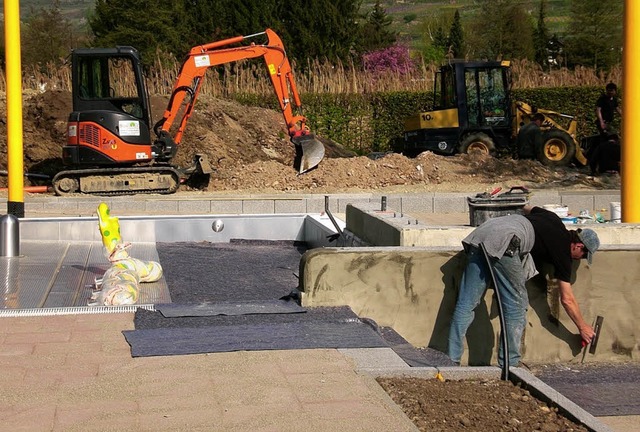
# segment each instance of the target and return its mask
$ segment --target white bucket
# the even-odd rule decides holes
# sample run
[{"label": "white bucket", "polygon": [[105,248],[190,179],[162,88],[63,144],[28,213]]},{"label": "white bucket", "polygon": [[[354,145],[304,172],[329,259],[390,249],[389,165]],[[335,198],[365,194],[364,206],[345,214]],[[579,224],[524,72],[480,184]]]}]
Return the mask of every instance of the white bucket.
[{"label": "white bucket", "polygon": [[545,209],[551,211],[555,213],[561,218],[566,218],[568,215],[568,206],[566,206],[558,204],[548,204],[541,206]]},{"label": "white bucket", "polygon": [[621,221],[621,203],[619,202],[611,202],[609,203],[610,207],[610,221],[616,223],[620,223]]}]

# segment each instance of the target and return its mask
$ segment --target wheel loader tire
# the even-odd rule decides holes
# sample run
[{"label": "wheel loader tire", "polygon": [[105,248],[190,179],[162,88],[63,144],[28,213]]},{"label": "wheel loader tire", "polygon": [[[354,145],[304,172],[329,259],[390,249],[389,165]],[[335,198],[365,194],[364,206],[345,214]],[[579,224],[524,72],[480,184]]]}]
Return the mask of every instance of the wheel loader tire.
[{"label": "wheel loader tire", "polygon": [[541,147],[537,149],[537,158],[544,166],[566,166],[571,163],[576,153],[576,147],[575,143],[569,134],[563,131],[555,129],[553,129],[543,133],[543,143]]},{"label": "wheel loader tire", "polygon": [[462,140],[459,147],[459,152],[462,153],[480,152],[487,155],[494,155],[496,150],[494,141],[489,136],[484,133],[479,132],[477,133],[473,133],[468,135],[464,138]]}]

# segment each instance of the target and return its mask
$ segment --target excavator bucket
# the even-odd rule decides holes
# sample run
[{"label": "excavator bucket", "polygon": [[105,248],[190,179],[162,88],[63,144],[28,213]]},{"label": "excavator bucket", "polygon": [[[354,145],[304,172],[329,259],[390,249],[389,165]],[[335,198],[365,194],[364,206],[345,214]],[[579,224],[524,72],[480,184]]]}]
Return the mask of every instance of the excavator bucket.
[{"label": "excavator bucket", "polygon": [[321,162],[324,157],[325,151],[324,144],[312,134],[302,135],[303,136],[294,137],[290,140],[296,145],[296,159],[295,166],[301,174],[317,166]]}]

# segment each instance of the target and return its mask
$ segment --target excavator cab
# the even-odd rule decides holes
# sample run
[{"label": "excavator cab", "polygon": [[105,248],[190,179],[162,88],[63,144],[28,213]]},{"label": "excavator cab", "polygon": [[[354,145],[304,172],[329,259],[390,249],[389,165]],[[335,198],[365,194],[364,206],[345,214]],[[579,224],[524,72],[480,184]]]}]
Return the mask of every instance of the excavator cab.
[{"label": "excavator cab", "polygon": [[113,49],[77,49],[72,54],[72,80],[73,110],[77,112],[95,110],[118,111],[130,114],[137,118],[149,123],[149,110],[148,101],[139,58],[136,50],[130,47],[120,47]]},{"label": "excavator cab", "polygon": [[148,161],[152,159],[150,128],[149,130],[150,110],[138,52],[130,47],[116,47],[118,48],[77,49],[72,52],[72,92],[73,110],[68,119],[68,143],[63,149],[63,162],[68,165],[115,165]]}]

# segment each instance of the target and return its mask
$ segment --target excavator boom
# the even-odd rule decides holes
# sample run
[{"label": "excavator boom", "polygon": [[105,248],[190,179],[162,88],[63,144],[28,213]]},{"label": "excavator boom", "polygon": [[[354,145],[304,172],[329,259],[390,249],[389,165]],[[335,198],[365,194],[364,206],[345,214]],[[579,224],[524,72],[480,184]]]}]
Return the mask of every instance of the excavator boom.
[{"label": "excavator boom", "polygon": [[[304,172],[318,165],[324,156],[324,145],[311,134],[304,116],[294,114],[294,108],[299,109],[301,104],[290,63],[287,57],[282,41],[274,31],[267,29],[267,31],[246,36],[239,36],[199,46],[192,48],[183,64],[172,91],[170,101],[162,119],[156,124],[154,131],[159,138],[169,135],[174,123],[178,123],[177,130],[172,139],[176,146],[180,143],[189,118],[192,114],[206,71],[211,67],[246,59],[263,58],[266,67],[292,142],[301,150],[301,158],[299,162],[299,173]],[[265,34],[268,40],[265,44],[234,45]],[[178,115],[181,111],[182,117],[178,120]]]}]

